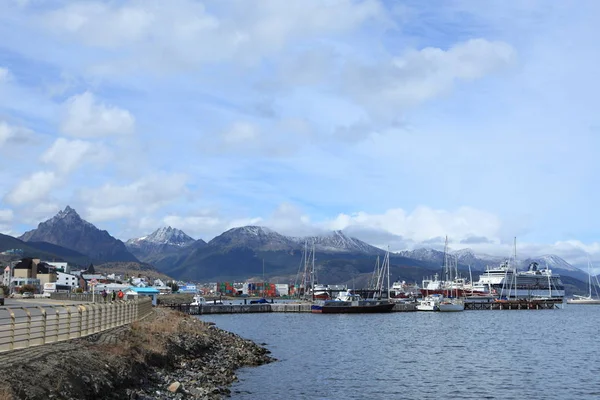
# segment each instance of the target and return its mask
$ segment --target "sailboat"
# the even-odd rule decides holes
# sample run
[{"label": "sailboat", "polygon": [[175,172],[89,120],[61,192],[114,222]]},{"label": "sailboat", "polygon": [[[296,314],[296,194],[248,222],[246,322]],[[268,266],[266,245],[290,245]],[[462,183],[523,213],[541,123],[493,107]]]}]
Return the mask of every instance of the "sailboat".
[{"label": "sailboat", "polygon": [[[592,280],[591,267],[591,263],[588,259],[588,285],[589,289],[588,296],[573,295],[575,297],[571,299],[567,299],[567,304],[600,304],[600,298],[592,298]],[[596,279],[597,281],[597,276]]]},{"label": "sailboat", "polygon": [[[335,299],[329,300],[314,301],[311,307],[311,313],[383,313],[390,312],[394,309],[395,304],[389,300],[389,250],[387,251],[381,269],[377,263],[377,278],[374,298],[364,299],[359,295],[349,290],[338,295]],[[387,299],[382,299],[384,283],[384,278],[387,278],[387,286],[388,294]]]},{"label": "sailboat", "polygon": [[[450,292],[450,296],[442,299],[441,300],[438,306],[438,310],[441,312],[455,312],[464,311],[464,298],[458,296],[458,288],[454,285],[454,286]],[[448,276],[450,282],[452,282],[452,275],[454,271],[455,276],[458,276],[458,261],[455,257],[453,264],[451,260],[451,257],[448,253],[448,238],[446,237],[445,247],[444,252],[444,261],[446,272]]]}]

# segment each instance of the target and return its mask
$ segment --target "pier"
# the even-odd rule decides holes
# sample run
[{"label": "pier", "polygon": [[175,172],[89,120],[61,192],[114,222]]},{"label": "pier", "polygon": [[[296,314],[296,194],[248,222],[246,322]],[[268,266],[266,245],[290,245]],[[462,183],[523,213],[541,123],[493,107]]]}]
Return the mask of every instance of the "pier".
[{"label": "pier", "polygon": [[[256,304],[219,304],[215,305],[211,304],[193,305],[192,304],[166,304],[161,307],[170,308],[191,315],[214,314],[254,313],[276,312],[295,313],[311,313],[311,303],[278,303]],[[397,303],[392,311],[399,312],[416,311],[415,303]]]},{"label": "pier", "polygon": [[[193,305],[184,303],[182,304],[165,304],[161,306],[182,312],[191,315],[216,314],[257,313],[277,312],[286,313],[311,313],[311,303],[277,303],[255,304],[211,304]],[[498,301],[465,302],[465,310],[536,310],[559,309],[562,303],[556,300],[527,300],[522,300]],[[416,311],[416,303],[407,303],[396,303],[392,312],[411,312]]]},{"label": "pier", "polygon": [[473,302],[465,302],[465,310],[533,310],[558,309],[563,304],[561,300],[551,299],[537,300],[523,299],[521,300],[493,301]]}]

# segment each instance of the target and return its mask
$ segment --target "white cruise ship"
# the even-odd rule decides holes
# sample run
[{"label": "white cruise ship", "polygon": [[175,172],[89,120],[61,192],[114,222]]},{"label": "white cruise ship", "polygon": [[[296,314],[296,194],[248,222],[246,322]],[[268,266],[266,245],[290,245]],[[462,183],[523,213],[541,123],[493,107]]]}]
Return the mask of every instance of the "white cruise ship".
[{"label": "white cruise ship", "polygon": [[538,267],[538,263],[531,263],[527,271],[517,271],[506,262],[497,267],[493,268],[489,268],[479,277],[479,281],[473,284],[473,290],[479,292],[486,292],[502,298],[513,299],[541,299],[562,300],[565,295],[564,287],[559,275],[553,274],[551,270],[547,268],[542,269]]}]

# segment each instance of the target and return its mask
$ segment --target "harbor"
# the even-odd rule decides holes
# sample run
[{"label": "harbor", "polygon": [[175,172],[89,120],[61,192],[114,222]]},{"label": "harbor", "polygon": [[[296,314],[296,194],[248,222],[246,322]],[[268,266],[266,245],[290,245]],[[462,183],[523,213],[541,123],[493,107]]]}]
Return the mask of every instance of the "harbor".
[{"label": "harbor", "polygon": [[[194,304],[190,303],[172,304],[165,304],[160,306],[191,315],[216,314],[261,313],[267,313],[271,312],[282,313],[311,313],[311,307],[312,303],[300,303],[286,302],[284,303],[248,304]],[[464,303],[464,311],[491,310],[549,310],[562,308],[564,303],[549,299],[523,299],[525,300],[503,301],[468,301]],[[390,312],[412,312],[417,311],[417,302],[396,302]]]}]

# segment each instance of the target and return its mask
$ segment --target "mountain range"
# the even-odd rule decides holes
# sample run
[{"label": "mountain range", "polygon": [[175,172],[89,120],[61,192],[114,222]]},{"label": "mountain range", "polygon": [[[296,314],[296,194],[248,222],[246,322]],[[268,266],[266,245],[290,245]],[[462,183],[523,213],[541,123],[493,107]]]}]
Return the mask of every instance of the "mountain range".
[{"label": "mountain range", "polygon": [[[320,283],[349,283],[358,287],[365,284],[373,272],[376,258],[386,254],[383,250],[358,239],[347,236],[343,231],[334,231],[324,235],[305,237],[285,236],[265,227],[251,226],[233,228],[207,242],[194,239],[180,230],[170,227],[163,227],[144,237],[131,239],[124,243],[80,217],[75,210],[68,206],[52,218],[39,224],[36,229],[26,232],[19,239],[0,234],[0,251],[15,248],[25,249],[29,254],[37,252],[42,256],[62,259],[76,264],[120,262],[141,262],[153,265],[158,271],[174,278],[201,281],[237,280],[268,277],[270,281],[292,282],[303,265],[304,246],[315,249],[315,266]],[[444,258],[444,252],[423,248],[390,254],[390,259],[392,279],[421,282],[422,277],[440,273]],[[471,249],[463,249],[451,253],[458,261],[459,270],[477,277],[487,266],[497,265],[506,258],[476,254]],[[572,266],[560,257],[552,255],[523,259],[519,267],[524,268],[533,260],[542,266],[548,266],[561,275],[585,282],[588,273]]]}]

